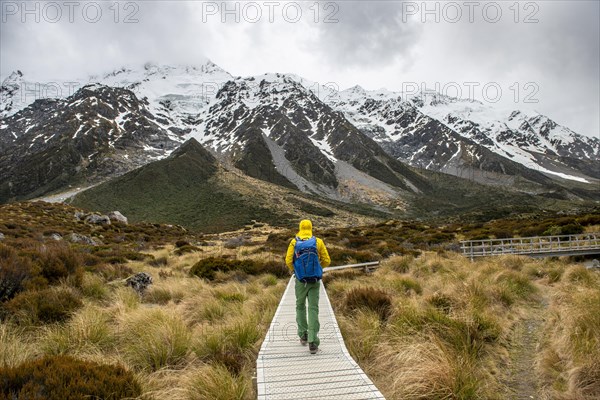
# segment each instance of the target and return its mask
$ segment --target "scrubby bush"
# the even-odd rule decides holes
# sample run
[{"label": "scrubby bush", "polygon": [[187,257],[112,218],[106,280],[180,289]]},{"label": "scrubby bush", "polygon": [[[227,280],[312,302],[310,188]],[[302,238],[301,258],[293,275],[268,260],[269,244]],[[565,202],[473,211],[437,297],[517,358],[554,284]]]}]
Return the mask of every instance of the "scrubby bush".
[{"label": "scrubby bush", "polygon": [[349,269],[336,270],[329,272],[324,273],[322,281],[325,286],[329,285],[333,282],[339,280],[353,280],[359,277],[364,275],[360,270],[348,268]]},{"label": "scrubby bush", "polygon": [[15,250],[10,247],[6,246],[0,244],[0,302],[6,301],[11,299],[18,293],[24,290],[25,282],[33,276],[33,266],[29,260],[18,256]]},{"label": "scrubby bush", "polygon": [[69,400],[89,398],[108,400],[139,397],[142,393],[141,387],[136,378],[132,373],[119,366],[103,365],[93,362],[79,360],[66,356],[52,356],[32,361],[27,361],[16,367],[10,368],[0,368],[0,400],[24,399]]},{"label": "scrubby bush", "polygon": [[175,244],[176,248],[181,248],[185,246],[189,246],[191,244],[188,241],[184,240],[177,240]]},{"label": "scrubby bush", "polygon": [[74,275],[76,284],[80,284],[83,276],[82,261],[80,254],[76,252],[67,244],[62,243],[51,245],[47,244],[36,250],[41,264],[41,273],[43,277],[47,279],[49,283],[56,283],[60,280]]},{"label": "scrubby bush", "polygon": [[179,247],[174,251],[175,255],[181,256],[181,255],[189,253],[197,252],[201,252],[203,250],[200,248],[195,246],[189,245],[185,245],[180,247]]},{"label": "scrubby bush", "polygon": [[347,310],[356,310],[362,308],[366,308],[377,313],[382,321],[386,321],[390,316],[392,308],[392,299],[389,294],[382,290],[371,287],[358,287],[350,290],[346,295],[344,304]]},{"label": "scrubby bush", "polygon": [[279,277],[284,277],[290,275],[287,267],[282,264],[274,261],[262,262],[251,260],[240,260],[234,259],[232,260],[219,257],[210,257],[199,261],[190,269],[190,275],[193,275],[211,280],[215,280],[217,271],[225,272],[234,271],[240,271],[252,275],[258,275],[264,273],[269,273]]},{"label": "scrubby bush", "polygon": [[586,215],[579,218],[577,218],[577,222],[583,226],[600,225],[600,214],[588,214],[590,215]]},{"label": "scrubby bush", "polygon": [[583,233],[585,229],[582,225],[576,224],[569,224],[561,227],[560,234],[563,235],[574,235]]},{"label": "scrubby bush", "polygon": [[380,259],[381,257],[380,255],[369,251],[359,251],[347,249],[341,249],[336,247],[332,247],[327,249],[332,261],[336,264],[344,264],[350,262],[356,262],[358,263],[374,261]]},{"label": "scrubby bush", "polygon": [[69,318],[73,312],[80,308],[83,304],[80,298],[72,289],[66,288],[49,288],[47,289],[22,292],[4,305],[4,318],[11,317],[22,323],[47,323],[60,322]]}]

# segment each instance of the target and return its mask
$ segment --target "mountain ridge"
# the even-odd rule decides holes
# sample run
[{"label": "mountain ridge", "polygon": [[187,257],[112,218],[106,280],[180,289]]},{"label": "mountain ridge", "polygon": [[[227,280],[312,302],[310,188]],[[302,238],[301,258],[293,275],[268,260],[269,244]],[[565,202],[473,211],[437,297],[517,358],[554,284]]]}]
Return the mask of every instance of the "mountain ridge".
[{"label": "mountain ridge", "polygon": [[[424,168],[474,180],[489,185],[512,186],[524,193],[534,193],[568,199],[600,197],[594,190],[599,176],[600,140],[587,139],[545,117],[528,115],[514,110],[500,128],[494,128],[499,121],[486,122],[482,115],[491,112],[488,106],[439,95],[403,99],[400,93],[387,90],[368,91],[358,86],[339,92],[293,74],[272,73],[243,78],[234,77],[207,59],[205,64],[194,66],[163,66],[148,64],[139,70],[123,68],[104,75],[66,99],[40,99],[17,111],[22,104],[10,103],[20,82],[26,82],[22,73],[13,73],[0,88],[1,100],[0,149],[15,155],[0,157],[0,164],[9,166],[0,182],[0,201],[40,195],[87,180],[94,184],[152,161],[166,157],[179,145],[192,137],[208,148],[220,161],[253,177],[329,198],[347,201],[362,196],[376,187],[404,200],[421,193],[436,191],[420,171]],[[53,138],[40,130],[49,128],[48,120],[65,132],[60,141],[66,149],[76,147],[55,162],[72,165],[71,177],[47,176],[25,186],[10,180],[16,165],[46,158]],[[93,155],[81,149],[84,136],[94,136],[91,147],[106,160],[101,166],[83,160]],[[348,177],[361,175],[358,185],[348,194]],[[87,109],[72,113],[67,109],[87,104]],[[70,116],[69,120],[57,121],[57,112]],[[589,162],[576,158],[583,155],[589,158]],[[133,105],[128,115],[122,110]]]}]

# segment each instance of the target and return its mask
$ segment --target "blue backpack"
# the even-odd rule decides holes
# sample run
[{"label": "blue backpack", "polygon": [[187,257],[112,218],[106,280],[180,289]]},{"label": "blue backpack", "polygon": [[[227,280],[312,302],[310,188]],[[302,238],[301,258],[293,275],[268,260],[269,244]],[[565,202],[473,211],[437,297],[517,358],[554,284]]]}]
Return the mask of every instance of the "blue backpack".
[{"label": "blue backpack", "polygon": [[309,239],[303,240],[296,238],[296,243],[294,251],[294,272],[298,280],[307,283],[311,283],[316,282],[322,278],[323,271],[319,259],[316,244],[316,239],[314,236]]}]

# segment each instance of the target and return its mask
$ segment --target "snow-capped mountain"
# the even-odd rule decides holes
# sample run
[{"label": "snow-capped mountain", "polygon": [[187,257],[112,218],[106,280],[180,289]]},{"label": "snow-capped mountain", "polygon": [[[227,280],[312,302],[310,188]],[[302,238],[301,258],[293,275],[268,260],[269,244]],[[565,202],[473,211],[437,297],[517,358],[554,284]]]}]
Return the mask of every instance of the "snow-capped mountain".
[{"label": "snow-capped mountain", "polygon": [[383,197],[396,195],[398,190],[413,193],[418,192],[426,186],[423,178],[384,152],[375,142],[359,131],[340,113],[333,110],[310,91],[291,77],[281,74],[265,74],[260,76],[236,79],[226,83],[207,107],[199,113],[198,124],[192,128],[190,135],[228,160],[235,166],[251,176],[336,198],[362,196],[362,187],[366,186],[372,191],[379,191]]},{"label": "snow-capped mountain", "polygon": [[163,158],[179,145],[168,132],[157,124],[156,119],[147,109],[147,103],[138,99],[133,92],[126,89],[109,87],[97,84],[92,84],[84,87],[66,99],[42,99],[36,101],[16,114],[3,118],[0,133],[0,201],[23,197],[41,195],[50,191],[65,189],[74,184],[85,186],[128,171],[156,159]]},{"label": "snow-capped mountain", "polygon": [[[474,100],[462,100],[428,92],[416,95],[382,90],[369,92],[358,86],[327,96],[327,102],[334,108],[342,112],[360,129],[374,138],[392,154],[401,160],[413,165],[460,175],[465,172],[471,174],[470,167],[511,175],[508,170],[521,170],[521,166],[538,173],[578,182],[591,183],[591,178],[599,179],[600,139],[580,135],[538,113],[498,109]],[[590,161],[586,166],[582,166],[582,160]]]},{"label": "snow-capped mountain", "polygon": [[[267,74],[250,77],[234,77],[210,61],[194,66],[163,66],[148,64],[138,68],[124,67],[104,75],[54,84],[80,90],[68,97],[68,91],[45,91],[45,96],[25,96],[35,84],[18,71],[6,78],[0,88],[0,163],[3,169],[0,184],[4,199],[31,197],[77,182],[94,183],[169,154],[180,143],[193,137],[212,151],[225,164],[255,178],[341,200],[373,201],[387,205],[404,196],[435,191],[424,170],[439,171],[482,183],[509,186],[531,193],[560,193],[559,197],[587,196],[599,179],[600,140],[581,136],[539,114],[521,111],[505,112],[481,103],[430,94],[408,96],[387,90],[368,91],[358,86],[342,91],[290,74]],[[565,182],[591,187],[577,193],[563,194]],[[65,154],[69,154],[56,159],[52,154]]]}]

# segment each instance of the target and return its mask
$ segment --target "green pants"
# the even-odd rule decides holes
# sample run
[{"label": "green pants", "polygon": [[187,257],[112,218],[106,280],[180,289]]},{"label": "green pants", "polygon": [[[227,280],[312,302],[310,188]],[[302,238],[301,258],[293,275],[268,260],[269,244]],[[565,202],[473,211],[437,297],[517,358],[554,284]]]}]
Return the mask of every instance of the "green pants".
[{"label": "green pants", "polygon": [[[308,343],[314,343],[318,346],[320,342],[318,336],[320,325],[318,317],[319,313],[319,292],[321,283],[318,281],[314,283],[306,283],[301,282],[296,279],[295,282],[296,308],[296,320],[298,328],[298,336],[302,337],[304,333],[308,333]],[[307,319],[307,313],[306,300],[308,297],[308,322]]]}]

